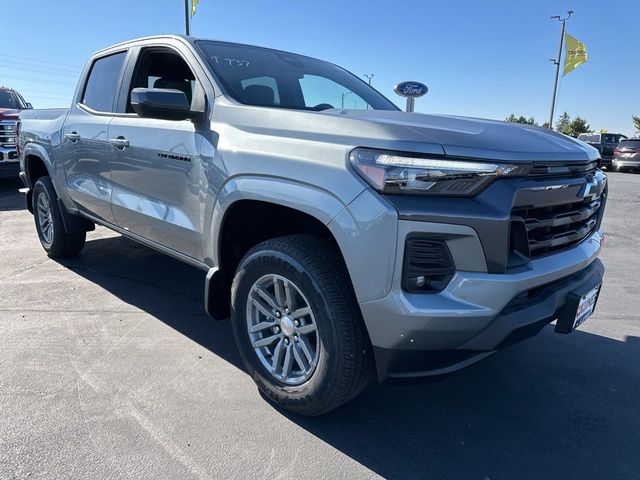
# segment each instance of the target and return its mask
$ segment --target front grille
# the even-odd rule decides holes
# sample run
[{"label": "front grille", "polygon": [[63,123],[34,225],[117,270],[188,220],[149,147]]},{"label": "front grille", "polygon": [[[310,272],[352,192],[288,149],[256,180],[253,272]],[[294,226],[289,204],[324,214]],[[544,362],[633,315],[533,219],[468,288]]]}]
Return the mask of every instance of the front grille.
[{"label": "front grille", "polygon": [[404,289],[411,292],[437,292],[443,290],[455,272],[455,267],[446,243],[442,240],[418,234],[408,237],[405,244],[403,278],[402,283]]},{"label": "front grille", "polygon": [[531,258],[567,248],[579,243],[596,230],[598,222],[598,216],[602,201],[601,197],[595,199],[591,197],[572,203],[536,208],[517,208],[512,211],[512,218],[516,221],[523,221],[527,232],[529,253]]},{"label": "front grille", "polygon": [[550,178],[567,177],[567,178],[579,176],[589,175],[595,172],[599,161],[593,161],[588,163],[581,162],[575,163],[552,163],[534,162],[532,169],[529,174],[529,178]]},{"label": "front grille", "polygon": [[10,121],[4,120],[6,121],[0,121],[0,146],[5,147],[14,147],[17,142],[17,133],[16,128],[18,122],[9,120]]}]

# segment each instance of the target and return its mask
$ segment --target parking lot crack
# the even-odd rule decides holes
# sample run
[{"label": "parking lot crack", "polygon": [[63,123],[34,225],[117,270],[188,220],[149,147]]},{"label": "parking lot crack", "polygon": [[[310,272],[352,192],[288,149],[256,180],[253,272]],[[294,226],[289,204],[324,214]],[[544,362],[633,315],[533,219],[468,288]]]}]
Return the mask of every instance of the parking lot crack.
[{"label": "parking lot crack", "polygon": [[48,258],[44,258],[37,261],[28,266],[14,271],[4,275],[0,277],[0,281],[3,281],[9,278],[17,276],[30,271],[36,268],[50,259]]}]

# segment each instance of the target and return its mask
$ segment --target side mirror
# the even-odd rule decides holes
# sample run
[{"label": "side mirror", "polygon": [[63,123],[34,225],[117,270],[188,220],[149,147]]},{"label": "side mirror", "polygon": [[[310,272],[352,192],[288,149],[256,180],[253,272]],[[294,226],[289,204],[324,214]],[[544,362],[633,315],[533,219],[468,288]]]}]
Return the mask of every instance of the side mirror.
[{"label": "side mirror", "polygon": [[26,108],[29,109],[33,109],[33,105],[31,103],[27,102],[26,104]]},{"label": "side mirror", "polygon": [[184,92],[176,89],[144,88],[134,88],[131,93],[131,104],[133,109],[140,117],[173,120],[198,119],[202,118],[203,112],[192,111],[190,105]]}]

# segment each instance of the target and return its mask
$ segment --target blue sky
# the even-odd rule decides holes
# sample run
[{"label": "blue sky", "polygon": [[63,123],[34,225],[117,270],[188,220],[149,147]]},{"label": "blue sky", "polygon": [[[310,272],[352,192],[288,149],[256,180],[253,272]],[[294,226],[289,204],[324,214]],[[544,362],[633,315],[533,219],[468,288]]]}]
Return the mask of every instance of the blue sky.
[{"label": "blue sky", "polygon": [[[416,111],[503,119],[509,114],[533,116],[540,122],[548,120],[554,71],[550,58],[557,54],[560,24],[548,18],[572,9],[576,12],[567,24],[567,31],[587,45],[589,61],[561,80],[557,111],[586,117],[592,128],[632,134],[631,114],[640,115],[640,64],[638,60],[638,25],[640,2],[636,0],[615,1],[574,0],[486,1],[428,1],[398,2],[371,0],[338,1],[334,0],[201,0],[191,31],[196,36],[262,45],[309,55],[337,63],[357,74],[374,73],[373,85],[402,107],[405,102],[391,91],[395,83],[404,80],[421,80],[429,86],[429,94],[417,101]],[[67,106],[81,66],[92,52],[123,40],[156,33],[184,33],[183,0],[116,0],[102,1],[22,0],[3,3],[5,47],[0,55],[0,84],[16,87],[38,108]]]}]

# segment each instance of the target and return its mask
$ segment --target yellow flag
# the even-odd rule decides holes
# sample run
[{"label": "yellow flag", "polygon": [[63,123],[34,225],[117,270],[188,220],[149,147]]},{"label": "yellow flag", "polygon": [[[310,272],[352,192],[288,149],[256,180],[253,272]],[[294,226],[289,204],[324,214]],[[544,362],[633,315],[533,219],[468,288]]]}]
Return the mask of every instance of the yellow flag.
[{"label": "yellow flag", "polygon": [[191,17],[193,17],[194,16],[196,12],[196,8],[199,1],[200,0],[192,0]]},{"label": "yellow flag", "polygon": [[571,72],[578,66],[588,61],[586,46],[582,43],[567,33],[565,33],[565,58],[563,76]]}]

